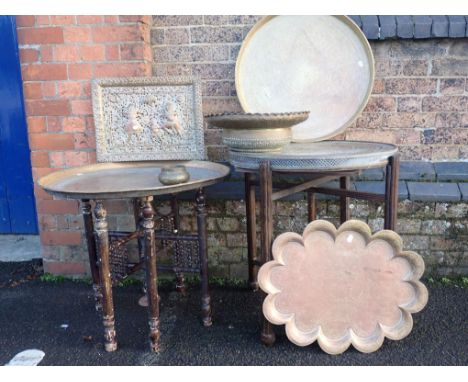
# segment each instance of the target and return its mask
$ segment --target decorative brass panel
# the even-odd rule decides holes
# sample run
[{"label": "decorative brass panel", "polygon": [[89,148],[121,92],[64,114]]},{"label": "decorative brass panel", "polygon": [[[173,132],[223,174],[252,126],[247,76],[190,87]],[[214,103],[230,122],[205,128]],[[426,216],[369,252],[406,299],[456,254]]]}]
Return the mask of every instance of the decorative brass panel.
[{"label": "decorative brass panel", "polygon": [[201,85],[198,78],[188,77],[165,77],[100,79],[93,82],[93,107],[96,130],[96,139],[97,161],[105,162],[155,160],[202,160],[206,157],[205,153],[202,108]]}]

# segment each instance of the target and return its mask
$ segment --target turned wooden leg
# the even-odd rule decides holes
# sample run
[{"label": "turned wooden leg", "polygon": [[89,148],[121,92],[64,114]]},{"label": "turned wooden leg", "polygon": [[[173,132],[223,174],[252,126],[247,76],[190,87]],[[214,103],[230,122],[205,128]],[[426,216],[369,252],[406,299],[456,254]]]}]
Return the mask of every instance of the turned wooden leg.
[{"label": "turned wooden leg", "polygon": [[248,278],[250,287],[254,290],[258,290],[257,273],[258,275],[258,261],[256,243],[256,205],[255,188],[253,184],[254,176],[252,173],[245,173],[245,195],[246,207],[247,229],[248,255],[248,266],[249,278]]},{"label": "turned wooden leg", "polygon": [[95,307],[96,311],[101,312],[102,310],[102,293],[100,285],[101,281],[100,280],[98,260],[97,254],[96,243],[94,236],[94,227],[91,206],[89,199],[82,199],[82,213],[84,221],[84,228],[86,239],[91,273],[93,284]]},{"label": "turned wooden leg", "polygon": [[109,247],[108,226],[106,218],[107,214],[102,202],[98,200],[95,205],[94,214],[96,219],[94,228],[97,253],[99,257],[99,271],[101,284],[102,298],[102,316],[104,328],[105,346],[106,351],[110,352],[117,350],[117,345],[115,327],[114,312],[112,290],[112,285],[109,261]]},{"label": "turned wooden leg", "polygon": [[[135,226],[137,230],[138,230],[140,226],[140,222],[143,218],[142,214],[143,202],[141,198],[137,198],[133,200],[133,206],[134,214]],[[141,236],[137,238],[138,246],[138,252],[140,261],[142,260],[144,256],[143,245],[143,237]]]},{"label": "turned wooden leg", "polygon": [[157,284],[156,251],[155,243],[154,220],[154,210],[151,202],[153,198],[151,195],[146,197],[142,198],[142,218],[140,221],[140,228],[143,234],[144,254],[146,269],[146,286],[148,305],[150,346],[152,351],[158,352],[160,348],[160,332],[159,327],[160,323],[159,318],[159,300]]},{"label": "turned wooden leg", "polygon": [[[349,214],[349,198],[345,196],[340,196],[340,223],[342,224],[349,220],[350,215]],[[350,186],[350,178],[347,176],[342,176],[344,177],[340,177],[340,188],[343,190],[349,190]]]},{"label": "turned wooden leg", "polygon": [[[260,166],[260,207],[261,229],[261,263],[264,264],[272,259],[272,255],[271,251],[273,234],[273,214],[272,191],[272,173],[269,162],[262,162]],[[275,341],[275,336],[272,325],[264,316],[261,337],[261,341],[268,346],[272,346]]]},{"label": "turned wooden leg", "polygon": [[386,168],[385,200],[385,206],[384,229],[395,230],[397,217],[398,191],[399,163],[399,154],[395,154],[394,156],[389,158]]},{"label": "turned wooden leg", "polygon": [[[178,235],[180,227],[180,222],[179,209],[177,195],[172,195],[171,202],[171,208],[173,216],[173,233]],[[180,292],[182,295],[186,295],[186,286],[183,272],[179,272],[175,271],[176,279],[176,290]],[[179,246],[177,243],[173,246],[175,251],[179,251]]]},{"label": "turned wooden leg", "polygon": [[208,262],[207,249],[207,236],[206,217],[207,215],[205,205],[205,196],[202,188],[200,188],[197,193],[196,198],[197,222],[199,251],[202,293],[201,302],[202,318],[203,326],[212,326],[212,313],[211,298],[209,290]]},{"label": "turned wooden leg", "polygon": [[313,191],[309,190],[307,192],[307,196],[308,216],[308,222],[310,222],[316,220],[316,199],[315,194]]}]

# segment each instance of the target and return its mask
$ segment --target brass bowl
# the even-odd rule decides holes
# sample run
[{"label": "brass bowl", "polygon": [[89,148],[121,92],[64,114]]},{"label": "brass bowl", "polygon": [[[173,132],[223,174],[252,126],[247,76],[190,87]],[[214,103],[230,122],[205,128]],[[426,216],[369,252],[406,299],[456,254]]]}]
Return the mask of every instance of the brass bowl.
[{"label": "brass bowl", "polygon": [[309,116],[309,112],[291,112],[289,113],[229,113],[210,115],[205,118],[210,125],[223,129],[222,138],[224,143],[231,151],[250,152],[262,152],[279,151],[292,141],[292,132],[291,127],[305,121]]},{"label": "brass bowl", "polygon": [[185,183],[190,179],[190,175],[186,169],[185,165],[172,165],[170,166],[163,166],[160,173],[158,178],[160,182],[164,185],[174,185],[178,184]]}]

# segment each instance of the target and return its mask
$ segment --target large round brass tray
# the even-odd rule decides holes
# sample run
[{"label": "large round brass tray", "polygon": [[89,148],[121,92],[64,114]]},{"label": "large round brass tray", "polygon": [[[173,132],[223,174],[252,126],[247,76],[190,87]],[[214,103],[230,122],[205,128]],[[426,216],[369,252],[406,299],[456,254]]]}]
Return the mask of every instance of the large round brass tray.
[{"label": "large round brass tray", "polygon": [[355,170],[380,167],[386,164],[388,158],[396,153],[398,150],[396,146],[389,144],[372,142],[352,141],[321,141],[323,142],[299,143],[292,143],[288,145],[280,152],[262,153],[229,152],[229,160],[237,169],[252,170],[257,170],[262,162],[269,161],[272,170],[277,171],[300,172],[305,170],[310,171],[336,171]]},{"label": "large round brass tray", "polygon": [[[103,199],[125,197],[141,197],[151,195],[160,195],[185,191],[214,184],[229,174],[229,167],[216,163],[204,161],[158,161],[156,162],[136,162],[102,163],[72,168],[55,172],[39,179],[38,184],[51,194],[61,196],[78,199]],[[190,175],[190,180],[186,183],[168,186],[161,184],[158,177],[163,167],[172,164],[183,164]]]},{"label": "large round brass tray", "polygon": [[364,108],[371,93],[374,76],[374,63],[371,48],[364,34],[350,19],[344,16],[268,16],[261,19],[246,36],[237,59],[235,77],[237,94],[244,111],[253,113],[290,112],[301,110],[310,110],[309,119],[291,128],[294,142],[307,142],[324,140],[340,133],[350,125]]}]

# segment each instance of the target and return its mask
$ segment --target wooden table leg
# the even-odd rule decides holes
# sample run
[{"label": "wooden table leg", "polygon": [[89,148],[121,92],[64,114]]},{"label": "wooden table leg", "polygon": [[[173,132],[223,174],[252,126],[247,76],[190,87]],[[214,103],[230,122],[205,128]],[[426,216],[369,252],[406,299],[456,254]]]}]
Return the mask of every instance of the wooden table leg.
[{"label": "wooden table leg", "polygon": [[155,242],[154,221],[154,210],[151,202],[153,198],[152,196],[142,197],[142,218],[140,222],[140,228],[143,234],[144,252],[146,271],[146,284],[148,304],[149,324],[149,334],[151,350],[157,353],[160,349],[160,332],[159,328],[160,324],[159,317],[159,300],[157,283],[156,252]]},{"label": "wooden table leg", "polygon": [[246,207],[247,229],[248,257],[248,268],[249,276],[248,278],[250,287],[255,291],[258,290],[257,273],[258,275],[258,263],[256,237],[256,203],[255,188],[253,184],[254,176],[252,173],[245,173],[245,195]]},{"label": "wooden table leg", "polygon": [[[273,236],[273,214],[272,191],[272,173],[269,162],[262,162],[260,166],[260,208],[261,230],[261,263],[263,264],[271,260],[272,256],[271,252]],[[275,336],[272,325],[263,315],[263,322],[261,336],[261,341],[268,346],[272,346],[275,341]]]},{"label": "wooden table leg", "polygon": [[386,168],[385,198],[385,206],[384,229],[395,230],[397,217],[398,191],[399,163],[399,154],[395,154],[394,156],[389,158]]},{"label": "wooden table leg", "polygon": [[105,346],[105,350],[109,352],[117,350],[117,345],[115,327],[114,312],[112,290],[112,285],[109,261],[109,247],[108,226],[106,218],[107,212],[104,207],[102,201],[97,200],[95,205],[94,214],[96,219],[94,228],[97,252],[99,259],[99,265],[102,296],[102,316],[104,328]]},{"label": "wooden table leg", "polygon": [[[176,194],[171,196],[171,208],[173,215],[173,233],[175,234],[179,233],[180,227],[180,223],[179,208],[177,196]],[[181,272],[175,271],[176,279],[176,290],[180,292],[182,295],[186,295],[186,287],[185,283],[184,274]],[[176,242],[174,246],[174,251],[179,251],[180,246]]]},{"label": "wooden table leg", "polygon": [[[342,224],[349,220],[350,215],[349,212],[349,198],[345,196],[340,196],[340,224]],[[344,177],[340,177],[340,188],[343,190],[349,190],[350,186],[350,180],[349,176],[342,176]]]},{"label": "wooden table leg", "polygon": [[81,208],[84,222],[84,229],[86,238],[89,261],[91,274],[93,282],[94,297],[95,303],[95,307],[96,311],[101,312],[102,310],[102,293],[100,285],[101,283],[100,279],[96,243],[94,236],[94,227],[91,206],[89,199],[83,199]]},{"label": "wooden table leg", "polygon": [[[140,222],[143,218],[142,213],[142,209],[143,207],[141,198],[135,198],[133,201],[133,208],[135,224],[135,229],[138,230],[140,226]],[[144,256],[143,247],[143,239],[144,238],[140,237],[137,239],[138,245],[138,252],[140,261],[142,260]]]},{"label": "wooden table leg", "polygon": [[201,277],[202,291],[201,304],[203,325],[207,327],[212,325],[212,314],[211,299],[209,291],[208,261],[207,254],[207,236],[206,217],[207,215],[205,205],[205,196],[202,188],[200,188],[197,193],[196,198],[197,220],[198,239],[199,249],[200,265]]},{"label": "wooden table leg", "polygon": [[313,191],[309,190],[307,192],[307,197],[308,217],[308,222],[310,222],[316,220],[316,199],[315,194]]}]

